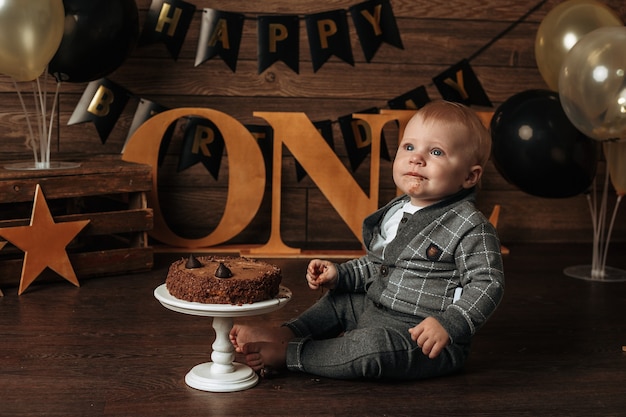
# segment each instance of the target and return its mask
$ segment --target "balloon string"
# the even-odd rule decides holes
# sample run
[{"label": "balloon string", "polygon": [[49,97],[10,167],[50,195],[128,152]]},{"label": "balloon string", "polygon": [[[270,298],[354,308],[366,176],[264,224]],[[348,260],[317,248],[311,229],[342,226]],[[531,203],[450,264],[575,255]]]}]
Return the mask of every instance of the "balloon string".
[{"label": "balloon string", "polygon": [[587,200],[590,208],[593,232],[593,249],[592,254],[591,279],[602,279],[605,274],[606,263],[611,235],[613,230],[618,209],[623,195],[618,195],[608,227],[606,225],[607,210],[608,202],[609,170],[607,169],[605,173],[605,178],[599,208],[595,181],[592,186],[591,195],[587,194]]},{"label": "balloon string", "polygon": [[42,97],[39,79],[37,78],[35,83],[33,83],[33,95],[35,107],[37,118],[38,138],[37,142],[39,146],[39,150],[42,164],[45,160],[43,147],[45,145],[41,142],[45,136],[44,129],[45,131],[45,113],[44,106],[42,102]]},{"label": "balloon string", "polygon": [[604,271],[605,269],[608,251],[608,248],[612,231],[613,229],[617,213],[622,197],[622,195],[618,195],[613,211],[612,217],[610,223],[607,234],[606,243],[601,263],[601,270]]},{"label": "balloon string", "polygon": [[607,199],[609,191],[609,169],[607,168],[604,175],[604,185],[602,188],[602,199],[600,205],[600,213],[598,213],[598,221],[599,225],[598,230],[598,258],[594,268],[592,268],[592,272],[595,271],[597,277],[601,277],[605,273],[601,263],[601,260],[606,249],[606,241],[604,237],[606,228],[606,221]]},{"label": "balloon string", "polygon": [[490,47],[496,42],[502,38],[517,26],[524,21],[533,13],[543,6],[548,0],[542,0],[529,10],[522,16],[514,22],[490,41],[470,56],[467,60],[470,61],[482,54],[484,51]]},{"label": "balloon string", "polygon": [[14,87],[16,91],[24,113],[29,133],[29,137],[26,140],[26,145],[32,149],[34,157],[36,163],[38,159],[35,144],[35,140],[32,126],[28,112],[22,95],[17,83],[13,78]]},{"label": "balloon string", "polygon": [[[50,162],[50,150],[52,130],[54,119],[54,114],[56,107],[60,86],[60,82],[56,82],[56,88],[51,110],[49,122],[47,121],[48,107],[48,89],[42,89],[41,83],[39,77],[36,80],[36,91],[34,90],[36,108],[38,116],[40,136],[39,144],[39,148],[41,156],[41,162],[47,167]],[[47,70],[44,79],[44,83],[47,84]]]},{"label": "balloon string", "polygon": [[590,209],[592,222],[593,236],[592,260],[591,273],[593,277],[594,271],[596,271],[599,257],[600,228],[600,214],[598,206],[598,201],[597,186],[594,180],[592,188],[592,193],[590,197],[588,195],[588,200],[590,203]]},{"label": "balloon string", "polygon": [[591,194],[587,194],[587,201],[589,206],[591,217],[593,234],[592,257],[592,271],[593,271],[597,262],[596,260],[597,258],[598,236],[597,229],[598,231],[597,218],[596,190],[595,182],[592,188]]},{"label": "balloon string", "polygon": [[47,119],[46,121],[47,113],[47,97],[46,93],[47,89],[42,90],[40,80],[40,78],[37,78],[37,87],[38,95],[40,103],[41,117],[41,133],[40,142],[41,162],[46,163],[46,152],[45,148],[46,142],[46,133]]},{"label": "balloon string", "polygon": [[49,164],[50,160],[50,150],[52,130],[57,101],[61,84],[61,82],[57,82],[55,92],[52,109],[51,108],[50,117],[46,149],[47,154],[46,155],[46,160]]},{"label": "balloon string", "polygon": [[599,252],[598,265],[598,273],[602,276],[604,272],[602,265],[600,264],[600,260],[606,250],[607,243],[605,234],[606,228],[606,218],[608,202],[608,191],[610,175],[610,171],[607,166],[605,173],[605,180],[603,188],[602,196],[601,211],[601,216],[600,231],[601,229]]}]

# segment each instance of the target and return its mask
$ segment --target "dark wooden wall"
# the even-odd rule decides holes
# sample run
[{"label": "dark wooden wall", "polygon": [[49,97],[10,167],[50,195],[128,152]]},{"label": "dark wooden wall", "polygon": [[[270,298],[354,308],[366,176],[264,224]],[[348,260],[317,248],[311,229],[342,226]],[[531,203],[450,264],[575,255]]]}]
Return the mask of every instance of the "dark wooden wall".
[{"label": "dark wooden wall", "polygon": [[[253,111],[304,111],[311,120],[336,120],[341,116],[372,107],[386,108],[387,101],[424,84],[431,98],[441,97],[431,83],[432,77],[464,58],[468,58],[535,6],[539,1],[505,0],[391,0],[404,46],[403,50],[383,44],[370,63],[365,62],[354,28],[350,22],[355,67],[333,58],[314,74],[311,66],[304,21],[301,25],[300,73],[296,74],[282,63],[275,64],[261,74],[257,73],[257,41],[255,17],[262,14],[307,14],[347,8],[360,2],[353,0],[316,1],[270,0],[262,1],[187,0],[198,8],[178,60],[172,59],[162,43],[136,48],[121,67],[107,77],[134,94],[105,144],[101,143],[92,124],[66,125],[87,83],[62,83],[58,105],[53,159],[68,156],[79,159],[102,154],[120,156],[139,97],[155,101],[167,107],[205,107],[225,112],[245,124],[262,124],[263,120],[253,117]],[[479,205],[488,216],[496,203],[502,206],[498,227],[503,242],[534,241],[551,242],[570,241],[589,242],[592,238],[590,214],[584,195],[563,199],[540,198],[523,193],[505,181],[491,163],[484,178]],[[159,187],[164,211],[172,227],[182,236],[192,238],[207,235],[219,221],[227,189],[228,168],[225,157],[218,181],[214,180],[202,166],[198,165],[181,173],[176,172],[178,146],[173,143],[159,172]],[[525,90],[546,87],[537,69],[534,56],[534,39],[542,18],[560,1],[551,0],[470,62],[495,108],[512,95]],[[282,237],[287,243],[304,248],[332,247],[337,249],[359,247],[359,243],[309,179],[296,180],[294,159],[284,152]],[[194,67],[195,53],[200,29],[201,9],[208,8],[243,13],[246,17],[237,70],[234,74],[219,57]],[[0,75],[0,160],[29,159],[33,156],[22,143],[26,133],[23,114],[11,79]],[[269,194],[253,223],[232,241],[236,243],[263,243],[269,235]],[[382,161],[380,204],[396,194],[391,177],[391,162]],[[612,240],[626,241],[626,216],[621,209]],[[335,122],[335,148],[340,157],[349,165],[339,128]],[[353,175],[367,188],[369,166],[367,160]],[[626,19],[626,7],[621,0],[610,0],[605,3]],[[137,0],[141,28],[151,0]],[[390,131],[387,143],[392,156],[396,139]],[[604,182],[604,166],[601,162],[598,183]]]}]

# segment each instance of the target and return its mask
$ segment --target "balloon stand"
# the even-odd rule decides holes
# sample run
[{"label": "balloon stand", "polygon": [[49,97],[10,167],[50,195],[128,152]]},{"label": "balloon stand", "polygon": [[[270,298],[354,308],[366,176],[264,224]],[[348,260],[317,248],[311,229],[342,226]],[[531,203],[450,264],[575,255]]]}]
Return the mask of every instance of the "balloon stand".
[{"label": "balloon stand", "polygon": [[564,272],[567,276],[591,281],[604,282],[621,282],[626,281],[626,271],[608,266],[600,267],[595,267],[592,265],[578,265],[565,268]]},{"label": "balloon stand", "polygon": [[[28,139],[26,142],[27,146],[33,151],[34,161],[30,162],[17,162],[5,165],[5,168],[9,170],[41,170],[70,169],[80,167],[80,163],[72,162],[50,162],[50,144],[55,110],[60,86],[60,82],[56,82],[56,90],[52,100],[52,105],[49,118],[48,116],[47,93],[43,88],[38,77],[33,83],[33,102],[35,109],[34,116],[35,122],[31,124],[31,115],[28,110],[22,94],[17,83],[14,80],[14,85],[23,110],[28,131]],[[47,72],[44,76],[44,84],[47,84]]]},{"label": "balloon stand", "polygon": [[5,165],[4,168],[8,170],[46,170],[67,169],[71,169],[80,167],[80,163],[74,162],[47,161],[45,162],[17,162]]},{"label": "balloon stand", "polygon": [[598,282],[619,282],[626,281],[626,271],[608,266],[606,264],[611,234],[614,224],[617,212],[621,201],[622,195],[618,195],[617,199],[614,206],[612,215],[609,223],[607,225],[607,208],[609,176],[609,170],[607,169],[601,200],[598,206],[595,182],[592,188],[592,192],[586,195],[591,214],[593,230],[593,242],[592,261],[591,265],[581,265],[571,266],[564,269],[564,274],[570,277]]}]

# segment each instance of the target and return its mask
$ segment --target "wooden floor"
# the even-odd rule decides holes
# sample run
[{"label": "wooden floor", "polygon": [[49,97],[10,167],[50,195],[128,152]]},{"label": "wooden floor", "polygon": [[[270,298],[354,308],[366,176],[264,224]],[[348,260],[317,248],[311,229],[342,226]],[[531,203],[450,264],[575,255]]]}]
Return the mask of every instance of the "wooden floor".
[{"label": "wooden floor", "polygon": [[[584,245],[512,245],[504,263],[507,281],[504,302],[478,335],[464,373],[452,376],[410,383],[332,380],[305,374],[287,373],[271,379],[264,379],[251,389],[230,393],[204,392],[187,387],[183,378],[192,366],[209,360],[214,336],[210,318],[185,315],[165,309],[153,296],[153,290],[164,281],[167,264],[180,255],[157,255],[155,269],[149,273],[83,280],[79,289],[65,281],[34,285],[19,297],[16,288],[3,288],[4,297],[0,298],[0,416],[229,416],[545,416],[617,416],[626,414],[626,356],[621,347],[626,344],[626,282],[592,282],[563,275],[564,267],[590,263],[591,247]],[[293,299],[281,310],[241,321],[278,323],[302,311],[320,295],[306,288],[304,278],[305,260],[271,260],[284,269],[284,284],[293,291]],[[608,265],[626,270],[626,245],[612,245]]]}]

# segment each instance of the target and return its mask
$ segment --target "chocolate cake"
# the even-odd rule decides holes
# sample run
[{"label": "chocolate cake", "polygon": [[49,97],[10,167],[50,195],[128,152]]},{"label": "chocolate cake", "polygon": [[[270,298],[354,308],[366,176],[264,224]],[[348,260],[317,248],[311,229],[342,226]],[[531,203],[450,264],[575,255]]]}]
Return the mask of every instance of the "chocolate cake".
[{"label": "chocolate cake", "polygon": [[280,268],[271,264],[256,260],[240,257],[203,256],[199,257],[191,256],[187,259],[182,259],[174,262],[170,266],[166,280],[166,287],[172,296],[187,301],[211,304],[228,304],[239,305],[267,300],[277,296],[282,277]]}]

